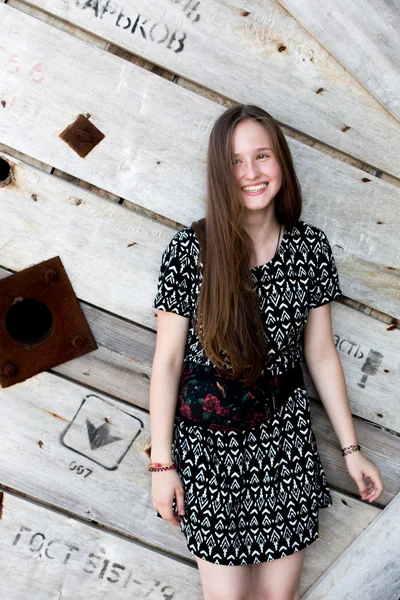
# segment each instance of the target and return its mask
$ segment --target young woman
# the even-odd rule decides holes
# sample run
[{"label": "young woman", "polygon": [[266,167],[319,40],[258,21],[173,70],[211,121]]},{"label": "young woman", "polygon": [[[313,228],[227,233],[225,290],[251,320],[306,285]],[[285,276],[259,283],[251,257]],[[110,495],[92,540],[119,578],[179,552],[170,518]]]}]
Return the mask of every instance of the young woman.
[{"label": "young woman", "polygon": [[300,219],[301,192],[285,137],[272,115],[253,105],[237,105],[223,113],[215,123],[210,136],[207,159],[207,216],[176,233],[164,251],[153,308],[157,308],[157,336],[150,388],[151,453],[152,464],[152,500],[157,515],[182,528],[189,551],[195,555],[206,599],[253,600],[265,599],[294,600],[300,598],[300,577],[306,547],[318,538],[318,510],[333,504],[311,425],[309,401],[299,363],[304,359],[339,441],[349,474],[355,480],[362,498],[372,503],[383,491],[379,470],[361,453],[352,420],[341,363],[334,344],[329,303],[341,294],[337,270],[329,242],[323,230]]}]

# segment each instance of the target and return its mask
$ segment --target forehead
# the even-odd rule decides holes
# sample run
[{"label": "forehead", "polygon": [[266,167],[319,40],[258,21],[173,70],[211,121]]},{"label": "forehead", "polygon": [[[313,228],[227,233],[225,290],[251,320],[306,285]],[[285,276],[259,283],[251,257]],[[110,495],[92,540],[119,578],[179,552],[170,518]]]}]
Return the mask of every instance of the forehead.
[{"label": "forehead", "polygon": [[253,119],[248,119],[237,124],[234,130],[232,140],[233,154],[239,154],[253,152],[262,147],[273,149],[272,142],[269,135],[263,126],[263,125]]}]

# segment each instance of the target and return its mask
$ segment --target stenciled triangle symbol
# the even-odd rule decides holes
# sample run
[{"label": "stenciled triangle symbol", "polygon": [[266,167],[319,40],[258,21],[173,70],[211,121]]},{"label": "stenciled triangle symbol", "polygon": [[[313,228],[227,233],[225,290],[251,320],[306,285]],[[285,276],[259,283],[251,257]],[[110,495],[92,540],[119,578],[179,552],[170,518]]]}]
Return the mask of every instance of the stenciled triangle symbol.
[{"label": "stenciled triangle symbol", "polygon": [[123,440],[122,438],[115,436],[110,436],[109,433],[110,428],[107,422],[96,428],[86,417],[86,422],[87,428],[91,449],[94,450],[117,441]]}]

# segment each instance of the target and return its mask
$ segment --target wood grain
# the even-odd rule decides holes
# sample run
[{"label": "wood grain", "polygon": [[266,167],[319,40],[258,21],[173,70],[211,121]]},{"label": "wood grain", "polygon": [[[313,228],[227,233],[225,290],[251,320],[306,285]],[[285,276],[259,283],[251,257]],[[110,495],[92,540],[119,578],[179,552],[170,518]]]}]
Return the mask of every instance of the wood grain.
[{"label": "wood grain", "polygon": [[[59,254],[77,296],[86,306],[84,310],[95,333],[96,341],[103,347],[94,359],[92,354],[64,365],[64,374],[143,407],[147,406],[147,389],[155,337],[134,324],[155,331],[156,317],[151,305],[155,295],[162,252],[176,230],[121,206],[4,155],[14,170],[14,182],[0,189],[2,216],[0,223],[0,264],[14,272]],[[334,301],[332,305],[334,334],[348,383],[352,413],[381,426],[400,431],[399,413],[396,407],[399,346],[399,330]],[[347,257],[344,261],[337,261],[344,294],[354,297],[361,289],[361,282],[345,277],[351,260]],[[325,228],[335,250],[334,234],[328,233],[331,227],[341,228],[341,222],[335,225],[330,220],[327,228],[321,213],[319,221],[316,213],[312,222]],[[379,289],[379,305],[385,304],[386,289]],[[114,314],[116,319],[91,309],[87,304]],[[396,215],[393,209],[393,241],[394,245]],[[370,360],[375,356],[376,368],[370,368]],[[366,279],[366,285],[374,285],[374,278]],[[102,377],[106,367],[109,379]],[[364,245],[365,237],[363,233],[359,241]]]},{"label": "wood grain", "polygon": [[[202,0],[198,2],[163,0],[137,0],[113,1],[107,11],[101,3],[97,11],[82,0],[28,0],[28,3],[119,46],[156,64],[237,102],[258,104],[274,115],[278,121],[338,149],[380,169],[399,176],[400,125],[380,103],[275,0],[253,0],[249,6],[243,5],[234,0]],[[380,45],[377,60],[384,59]],[[355,59],[365,55],[355,52]],[[375,62],[375,55],[371,60],[371,70]],[[382,28],[389,28],[389,23],[385,22]]]},{"label": "wood grain", "polygon": [[[151,500],[151,473],[147,470],[148,458],[143,449],[143,443],[149,436],[149,421],[147,413],[53,374],[46,372],[2,392],[2,485],[24,494],[47,505],[57,507],[89,522],[93,520],[109,529],[153,548],[195,562],[194,558],[188,551],[184,537],[179,528],[156,517]],[[320,511],[320,537],[309,549],[308,569],[305,581],[308,588],[352,542],[380,512],[379,508],[343,493],[332,490],[333,506]],[[86,419],[96,428],[107,425],[107,431],[96,437],[105,443],[91,444]]]},{"label": "wood grain", "polygon": [[[21,12],[6,13],[10,26],[4,31],[11,45],[19,43],[21,55],[28,60],[37,45],[42,53],[49,52],[48,44],[63,49],[64,55],[57,60],[48,57],[48,73],[51,85],[41,91],[24,80],[20,82],[20,92],[31,97],[31,106],[47,97],[35,119],[31,119],[23,104],[14,103],[15,119],[8,121],[5,110],[0,113],[0,140],[11,146],[113,193],[129,199],[153,214],[185,224],[204,215],[205,172],[204,164],[208,133],[213,122],[223,109],[212,103],[140,68],[129,64],[96,48],[88,48],[83,42],[24,15],[35,35],[20,36]],[[400,315],[398,298],[400,242],[397,233],[400,217],[397,208],[400,192],[398,188],[376,178],[366,177],[364,172],[295,140],[289,141],[304,194],[304,218],[324,228],[334,248],[342,277],[344,294],[395,317]],[[84,159],[77,156],[55,133],[71,122],[84,105],[96,116],[95,122],[102,130],[108,122],[110,135]],[[91,66],[89,55],[93,54],[92,71],[97,73],[98,88],[87,89],[84,81],[85,73],[80,73],[82,80],[73,81],[59,71],[58,64],[62,61],[73,69],[75,59],[85,48],[85,65]],[[113,102],[118,116],[131,110],[126,119],[116,120],[108,112],[110,90],[114,88],[109,74],[119,71],[124,83],[120,84],[120,92]],[[163,112],[159,111],[159,100],[163,97]],[[129,139],[128,149],[124,150],[124,139]],[[57,104],[57,115],[51,108]],[[12,21],[17,29],[13,35]]]},{"label": "wood grain", "polygon": [[149,598],[163,600],[167,597],[176,600],[201,600],[203,596],[199,574],[196,566],[168,555],[155,551],[150,547],[109,532],[38,504],[5,492],[3,500],[3,516],[0,522],[0,562],[1,566],[0,593],[5,600],[51,600],[62,598],[74,600],[85,600],[89,598],[106,598],[110,600],[145,600]]},{"label": "wood grain", "polygon": [[[396,344],[398,330],[388,332],[386,325],[335,302],[332,306],[334,335],[337,340],[337,349],[342,362],[347,382],[351,412],[357,417],[354,422],[358,440],[366,456],[376,464],[381,471],[385,489],[378,501],[380,505],[386,505],[399,490],[400,472],[400,427],[397,403],[397,376],[396,367],[399,350]],[[149,406],[149,387],[152,359],[155,347],[155,332],[126,321],[99,309],[81,302],[82,308],[99,347],[96,351],[62,364],[51,370],[96,391],[111,395],[148,412]],[[304,364],[306,387],[311,398],[312,414],[312,420],[321,456],[326,469],[329,485],[346,493],[358,496],[358,488],[349,476],[342,458],[338,441],[325,411],[320,402],[312,399],[318,397]],[[363,388],[359,385],[365,375],[362,370],[368,363],[368,357],[371,352],[377,353],[376,347],[382,351],[382,363],[366,377]],[[0,277],[9,275],[5,270],[0,269]],[[375,342],[372,351],[369,346],[371,342]],[[346,335],[342,332],[346,326]]]},{"label": "wood grain", "polygon": [[343,0],[329,0],[324,3],[322,11],[318,0],[313,0],[301,3],[291,0],[278,0],[290,14],[376,98],[396,118],[400,121],[400,42],[398,32],[400,28],[400,10],[389,0],[375,0],[364,3],[350,2]]},{"label": "wood grain", "polygon": [[398,494],[380,514],[324,574],[301,599],[304,600],[335,600],[339,598],[343,600],[364,600],[369,597],[378,600],[398,600],[400,587],[400,494]]}]

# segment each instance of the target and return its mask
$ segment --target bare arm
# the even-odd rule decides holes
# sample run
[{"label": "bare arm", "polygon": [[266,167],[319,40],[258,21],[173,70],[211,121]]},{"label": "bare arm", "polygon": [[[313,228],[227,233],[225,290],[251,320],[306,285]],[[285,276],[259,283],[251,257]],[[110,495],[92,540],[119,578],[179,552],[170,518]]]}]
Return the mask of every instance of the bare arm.
[{"label": "bare arm", "polygon": [[348,399],[345,379],[341,363],[334,344],[332,329],[330,303],[310,310],[304,333],[304,355],[307,366],[322,403],[328,415],[342,448],[358,443]]},{"label": "bare arm", "polygon": [[189,325],[189,318],[170,312],[157,310],[157,328],[156,347],[153,361],[150,385],[150,397],[149,401],[151,434],[151,461],[166,463],[172,461],[172,441],[174,418],[176,408],[179,380],[182,368]]},{"label": "bare arm", "polygon": [[[308,320],[305,327],[304,346],[304,353],[307,366],[323,405],[327,413],[342,448],[348,446],[358,444],[357,439],[347,395],[346,383],[341,363],[334,344],[332,329],[330,304],[329,303],[310,310]],[[347,470],[357,485],[362,499],[371,502],[377,499],[383,491],[383,487],[379,469],[360,452],[355,452],[344,456]]]}]

